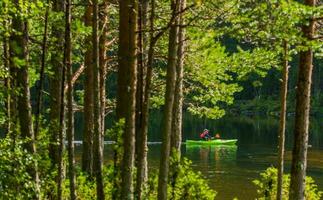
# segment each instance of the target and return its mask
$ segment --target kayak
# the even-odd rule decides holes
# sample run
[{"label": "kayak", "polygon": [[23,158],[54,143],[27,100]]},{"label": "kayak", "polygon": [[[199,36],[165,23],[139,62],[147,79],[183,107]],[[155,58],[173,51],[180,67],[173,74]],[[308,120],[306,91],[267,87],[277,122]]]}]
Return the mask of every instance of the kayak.
[{"label": "kayak", "polygon": [[186,140],[186,145],[235,145],[237,141],[237,139],[227,139],[229,140],[223,139],[214,139],[212,140]]}]

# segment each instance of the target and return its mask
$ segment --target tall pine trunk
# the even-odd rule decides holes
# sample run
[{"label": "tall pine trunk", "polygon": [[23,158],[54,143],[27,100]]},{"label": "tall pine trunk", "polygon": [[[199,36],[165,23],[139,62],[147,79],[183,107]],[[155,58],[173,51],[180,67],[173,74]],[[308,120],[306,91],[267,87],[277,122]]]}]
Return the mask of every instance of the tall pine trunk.
[{"label": "tall pine trunk", "polygon": [[102,173],[103,161],[101,139],[102,139],[101,128],[101,114],[100,87],[100,83],[99,60],[99,36],[98,31],[99,27],[98,6],[98,1],[94,0],[93,3],[92,29],[93,59],[93,74],[94,80],[93,78],[94,112],[94,139],[93,143],[94,157],[94,173],[96,178],[97,194],[97,199],[104,199],[105,194],[104,193],[104,187]]},{"label": "tall pine trunk", "polygon": [[[313,53],[310,47],[306,50],[302,50],[300,53],[300,59],[298,77],[296,97],[296,113],[295,117],[294,138],[294,143],[292,155],[293,155],[292,161],[290,189],[289,198],[292,199],[305,200],[305,182],[307,163],[308,134],[309,128],[310,99],[311,93],[311,88],[313,65]],[[311,19],[309,24],[302,27],[303,34],[309,41],[314,35],[315,24],[313,19]],[[305,0],[305,5],[313,7],[316,5],[316,0]]]},{"label": "tall pine trunk", "polygon": [[[85,55],[85,70],[84,93],[84,118],[85,124],[84,122],[83,139],[82,164],[82,170],[92,176],[93,170],[93,141],[94,127],[93,104],[94,106],[93,97],[93,66],[92,59],[93,57],[92,52],[91,37],[89,36],[86,40],[87,43]],[[84,20],[86,26],[92,26],[92,6],[88,5],[85,12]]]},{"label": "tall pine trunk", "polygon": [[[55,42],[52,48],[56,50],[51,52],[51,56],[52,74],[54,75],[49,76],[50,106],[50,113],[49,115],[50,119],[49,138],[50,136],[49,152],[49,156],[52,162],[53,168],[56,168],[59,161],[59,146],[58,144],[60,139],[58,132],[60,132],[60,126],[61,106],[62,98],[61,100],[62,93],[61,88],[62,90],[62,76],[64,65],[63,66],[64,38],[64,30],[60,23],[54,22],[52,28],[52,34],[51,36]],[[52,0],[52,10],[53,14],[60,13],[64,12],[64,0]]]},{"label": "tall pine trunk", "polygon": [[35,117],[35,138],[39,137],[38,136],[39,129],[40,123],[40,118],[42,107],[42,98],[43,88],[45,76],[45,66],[46,62],[47,44],[48,26],[49,6],[49,4],[46,8],[44,20],[44,29],[42,45],[42,49],[41,62],[39,78],[40,79],[38,83],[37,90],[38,88],[37,95],[37,99]]},{"label": "tall pine trunk", "polygon": [[137,79],[136,104],[136,157],[136,165],[137,171],[135,195],[136,193],[136,199],[142,199],[143,192],[145,189],[145,185],[148,177],[147,160],[147,135],[142,130],[143,126],[144,112],[145,93],[147,74],[147,35],[144,31],[147,27],[147,18],[148,4],[148,0],[140,0],[138,8],[138,46]]},{"label": "tall pine trunk", "polygon": [[[176,76],[177,49],[178,29],[178,20],[176,16],[176,19],[172,22],[169,33],[168,56],[167,69],[166,84],[165,101],[163,121],[162,132],[162,143],[160,165],[159,169],[158,190],[158,200],[167,200],[167,189],[169,168],[171,140],[172,122],[173,109],[174,101],[175,88]],[[179,4],[179,0],[172,0],[171,3],[172,17],[177,15]]]},{"label": "tall pine trunk", "polygon": [[177,59],[176,68],[176,76],[175,95],[174,99],[173,118],[172,130],[171,141],[171,149],[174,150],[180,155],[180,151],[182,136],[182,115],[183,93],[183,80],[184,70],[185,36],[185,28],[183,27],[184,23],[184,16],[183,10],[185,9],[186,5],[186,0],[181,0],[180,3],[180,12],[182,12],[179,16],[179,22],[178,45]]},{"label": "tall pine trunk", "polygon": [[106,96],[106,85],[107,63],[107,55],[106,57],[107,49],[106,45],[108,34],[107,36],[108,30],[108,1],[106,0],[101,4],[100,8],[99,21],[99,29],[102,31],[100,35],[99,42],[99,61],[100,83],[100,97],[101,107],[100,111],[101,125],[101,142],[102,150],[103,152],[104,144],[105,122],[105,118]]},{"label": "tall pine trunk", "polygon": [[134,164],[135,142],[135,116],[136,94],[136,57],[137,39],[136,35],[137,27],[137,19],[138,5],[137,0],[126,0],[120,5],[119,12],[120,19],[119,24],[119,51],[118,92],[117,114],[119,119],[125,118],[125,127],[123,135],[124,148],[124,152],[122,160],[122,164],[121,179],[122,183],[121,188],[121,199],[127,200],[128,199],[133,199],[133,172]]},{"label": "tall pine trunk", "polygon": [[179,16],[179,21],[178,46],[177,59],[176,68],[176,72],[175,93],[173,109],[173,117],[171,137],[171,155],[173,158],[173,163],[171,163],[170,176],[170,180],[172,188],[172,198],[175,198],[174,188],[175,188],[177,178],[178,174],[178,166],[180,161],[181,153],[182,131],[182,116],[183,94],[183,80],[184,70],[185,36],[185,30],[183,26],[184,24],[184,15],[183,11],[186,6],[186,0],[180,0],[180,6],[179,10],[181,13]]},{"label": "tall pine trunk", "polygon": [[277,190],[277,195],[276,199],[278,200],[282,200],[283,175],[284,173],[284,163],[285,141],[286,119],[287,98],[288,90],[288,76],[289,72],[288,59],[288,45],[286,41],[284,41],[283,44],[284,51],[283,60],[283,64],[281,92],[281,106],[280,117],[279,138],[278,157],[278,161]]},{"label": "tall pine trunk", "polygon": [[[16,73],[17,89],[18,93],[17,97],[17,101],[18,117],[21,137],[25,139],[29,138],[30,140],[25,146],[26,150],[30,153],[34,155],[36,154],[36,149],[32,117],[32,110],[30,100],[29,78],[28,69],[28,23],[24,16],[18,14],[12,16],[12,28],[16,31],[13,31],[10,40],[10,63],[11,67],[15,69]],[[38,182],[39,182],[37,162],[36,161],[29,171],[36,185],[36,191],[34,199],[39,199],[39,187]],[[21,4],[26,2],[16,0],[13,3],[19,14],[20,12]],[[21,60],[18,64],[17,60]]]},{"label": "tall pine trunk", "polygon": [[72,62],[71,58],[72,50],[71,38],[72,40],[71,27],[71,0],[67,0],[66,2],[66,6],[65,37],[65,66],[67,77],[68,90],[67,91],[67,126],[68,154],[69,172],[68,170],[70,185],[69,183],[70,193],[70,198],[71,200],[75,200],[76,198],[76,186],[74,163],[74,142],[73,144],[74,136],[74,123],[73,100],[73,96],[72,73],[73,75],[72,68]]}]

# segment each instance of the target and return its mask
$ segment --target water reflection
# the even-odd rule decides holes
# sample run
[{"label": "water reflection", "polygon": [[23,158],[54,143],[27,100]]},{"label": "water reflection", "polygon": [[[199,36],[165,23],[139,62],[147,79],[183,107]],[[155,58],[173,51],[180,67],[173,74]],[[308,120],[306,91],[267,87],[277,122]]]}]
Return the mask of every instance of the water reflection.
[{"label": "water reflection", "polygon": [[237,149],[237,145],[228,146],[222,145],[224,146],[207,145],[209,146],[197,145],[186,145],[186,150],[185,155],[188,156],[195,155],[199,155],[199,159],[207,163],[211,161],[215,161],[219,162],[224,161],[236,160]]}]

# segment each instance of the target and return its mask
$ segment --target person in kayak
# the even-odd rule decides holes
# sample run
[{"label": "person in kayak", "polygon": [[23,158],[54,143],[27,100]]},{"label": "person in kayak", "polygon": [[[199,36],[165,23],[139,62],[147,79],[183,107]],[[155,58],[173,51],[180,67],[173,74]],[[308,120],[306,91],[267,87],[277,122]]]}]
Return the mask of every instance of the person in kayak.
[{"label": "person in kayak", "polygon": [[203,129],[205,130],[201,133],[200,134],[200,138],[207,140],[210,140],[212,138],[209,134],[209,130],[207,129]]}]

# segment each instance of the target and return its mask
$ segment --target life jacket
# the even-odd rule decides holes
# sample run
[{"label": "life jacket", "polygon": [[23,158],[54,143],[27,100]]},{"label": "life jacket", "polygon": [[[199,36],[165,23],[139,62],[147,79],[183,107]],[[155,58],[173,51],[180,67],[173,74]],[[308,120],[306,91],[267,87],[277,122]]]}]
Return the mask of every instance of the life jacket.
[{"label": "life jacket", "polygon": [[205,132],[200,133],[200,138],[204,138],[207,133],[208,135],[208,131],[203,131]]}]

